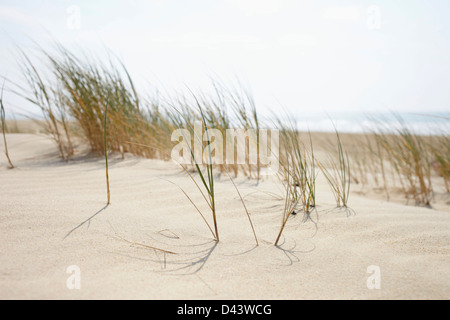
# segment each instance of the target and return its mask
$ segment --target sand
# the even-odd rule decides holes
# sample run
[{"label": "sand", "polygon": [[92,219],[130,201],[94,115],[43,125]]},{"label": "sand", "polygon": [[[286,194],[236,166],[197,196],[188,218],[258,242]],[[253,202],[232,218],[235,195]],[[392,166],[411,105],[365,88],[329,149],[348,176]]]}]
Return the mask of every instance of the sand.
[{"label": "sand", "polygon": [[[235,189],[227,177],[216,177],[217,207],[220,242],[215,242],[205,223],[181,191],[172,182],[180,185],[205,210],[205,205],[189,178],[173,163],[127,156],[124,160],[112,155],[110,165],[111,205],[105,209],[106,200],[104,160],[83,153],[67,164],[59,160],[56,146],[47,137],[30,134],[8,134],[10,157],[18,169],[8,170],[5,155],[0,155],[0,299],[450,299],[450,206],[440,206],[438,210],[411,206],[363,196],[355,192],[351,194],[349,204],[356,214],[348,216],[345,211],[334,209],[334,200],[325,181],[318,179],[317,212],[306,223],[299,214],[290,218],[278,248],[273,246],[281,221],[283,201],[271,193],[281,194],[281,185],[271,178],[259,183],[240,177],[235,181],[251,214],[259,241],[256,247],[247,217]],[[80,289],[71,288],[73,275],[67,272],[70,265],[79,267]],[[379,274],[379,289],[366,284]],[[170,254],[143,245],[174,252]],[[3,153],[3,140],[0,147]]]}]

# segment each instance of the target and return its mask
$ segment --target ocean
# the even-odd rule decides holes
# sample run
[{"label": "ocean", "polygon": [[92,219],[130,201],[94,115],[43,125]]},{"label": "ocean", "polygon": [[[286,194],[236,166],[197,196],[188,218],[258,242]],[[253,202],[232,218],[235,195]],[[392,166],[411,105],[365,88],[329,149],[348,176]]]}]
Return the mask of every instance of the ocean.
[{"label": "ocean", "polygon": [[381,130],[385,132],[394,132],[402,127],[406,127],[412,132],[423,135],[450,135],[450,112],[422,112],[424,113],[415,112],[376,113],[344,112],[327,114],[311,113],[302,113],[304,114],[296,113],[296,123],[300,131],[323,132],[333,132],[336,128],[339,132],[354,133],[362,133],[371,132],[374,130]]}]

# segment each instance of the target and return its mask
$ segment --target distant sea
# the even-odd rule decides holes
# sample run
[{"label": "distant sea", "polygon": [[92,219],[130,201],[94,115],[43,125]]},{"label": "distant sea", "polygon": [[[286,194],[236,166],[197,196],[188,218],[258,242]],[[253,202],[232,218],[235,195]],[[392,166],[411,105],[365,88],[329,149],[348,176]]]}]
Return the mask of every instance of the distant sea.
[{"label": "distant sea", "polygon": [[407,112],[385,113],[368,113],[346,112],[344,113],[318,114],[304,113],[306,114],[296,113],[296,120],[299,130],[303,131],[320,132],[333,132],[335,125],[339,132],[356,133],[372,132],[374,128],[388,132],[394,132],[403,124],[414,133],[426,135],[450,135],[450,112]]}]

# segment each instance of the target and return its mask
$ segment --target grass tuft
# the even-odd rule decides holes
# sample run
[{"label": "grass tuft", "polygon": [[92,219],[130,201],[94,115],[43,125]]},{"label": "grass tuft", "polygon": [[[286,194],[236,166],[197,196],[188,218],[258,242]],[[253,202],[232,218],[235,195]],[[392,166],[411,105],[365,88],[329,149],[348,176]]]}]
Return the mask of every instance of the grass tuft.
[{"label": "grass tuft", "polygon": [[340,136],[336,128],[335,129],[337,140],[337,156],[334,156],[328,153],[328,167],[318,161],[317,162],[320,169],[327,181],[335,198],[337,207],[347,208],[347,205],[350,192],[351,178],[351,168],[349,160],[348,153],[344,151],[340,137]]}]

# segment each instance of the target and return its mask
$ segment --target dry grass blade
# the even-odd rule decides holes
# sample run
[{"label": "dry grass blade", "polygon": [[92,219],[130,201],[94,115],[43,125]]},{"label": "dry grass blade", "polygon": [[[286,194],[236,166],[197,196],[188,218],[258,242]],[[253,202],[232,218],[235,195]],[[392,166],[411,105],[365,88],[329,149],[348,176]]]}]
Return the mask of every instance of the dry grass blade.
[{"label": "dry grass blade", "polygon": [[0,98],[0,117],[2,125],[2,131],[5,149],[5,154],[9,163],[11,169],[15,168],[9,156],[8,148],[7,144],[6,135],[6,122],[5,117],[6,119],[5,112],[5,111],[3,103],[3,95],[5,82],[4,81],[2,88]]},{"label": "dry grass blade", "polygon": [[[169,180],[163,179],[164,180],[168,182],[173,184],[179,188],[191,203],[200,215],[210,231],[213,236],[214,238],[215,236],[214,232],[212,229],[210,225],[201,211],[192,199],[184,190],[184,189],[180,187],[180,186]],[[197,186],[199,188],[200,192],[202,192],[200,188],[198,186],[195,180],[191,175],[191,178]],[[185,171],[188,172],[185,168],[186,167],[182,166]]]},{"label": "dry grass blade", "polygon": [[107,205],[111,204],[110,203],[110,194],[109,175],[109,168],[108,159],[107,140],[107,118],[108,104],[108,100],[105,105],[104,120],[104,154],[105,160],[106,178],[107,198]]},{"label": "dry grass blade", "polygon": [[[297,187],[295,182],[287,172],[282,175],[288,179],[283,181],[285,189],[285,201],[283,213],[281,226],[279,232],[273,246],[277,246],[286,225],[289,218],[295,211],[298,203],[298,199],[294,199],[294,195]],[[285,171],[289,171],[289,163],[286,163],[286,167],[281,168]]]},{"label": "dry grass blade", "polygon": [[255,230],[251,219],[249,211],[248,211],[243,198],[233,179],[231,177],[227,171],[227,174],[237,192],[244,208],[246,212],[251,228],[254,236],[257,247],[259,245]]},{"label": "dry grass blade", "polygon": [[159,248],[145,244],[139,242],[131,241],[120,236],[112,226],[110,222],[109,224],[114,233],[116,237],[130,244],[139,246],[157,251],[169,254],[173,254],[176,255],[177,253],[167,250]]}]

